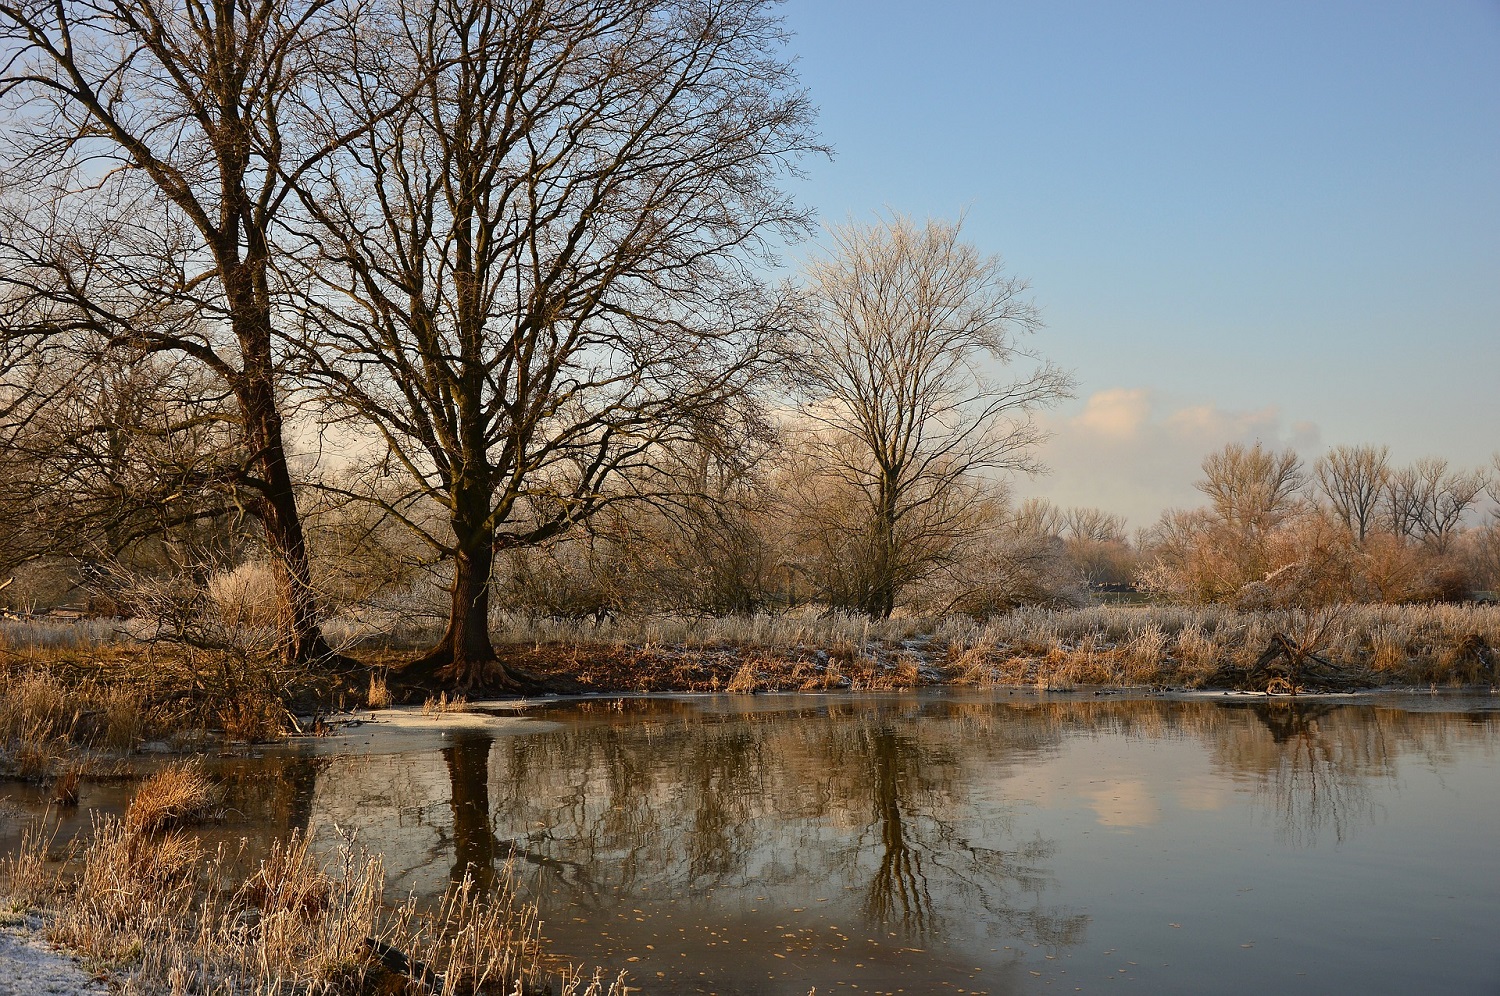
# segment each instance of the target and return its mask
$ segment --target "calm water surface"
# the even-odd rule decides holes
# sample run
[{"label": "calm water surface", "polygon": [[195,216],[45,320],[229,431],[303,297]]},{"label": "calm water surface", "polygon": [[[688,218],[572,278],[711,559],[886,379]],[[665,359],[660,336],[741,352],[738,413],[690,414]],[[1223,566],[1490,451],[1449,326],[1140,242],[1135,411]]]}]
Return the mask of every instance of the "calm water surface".
[{"label": "calm water surface", "polygon": [[[1002,692],[954,695],[693,697],[555,703],[514,717],[445,718],[443,731],[395,734],[378,726],[251,761],[220,761],[237,815],[214,835],[263,837],[305,825],[330,842],[336,825],[383,854],[393,888],[437,896],[470,866],[484,875],[511,857],[541,907],[550,948],[572,961],[625,970],[648,993],[958,992],[1500,992],[1500,762],[1500,702],[1488,695],[1287,702],[1236,697],[1184,699],[1022,695]],[[114,807],[129,789],[102,785],[83,804]]]}]

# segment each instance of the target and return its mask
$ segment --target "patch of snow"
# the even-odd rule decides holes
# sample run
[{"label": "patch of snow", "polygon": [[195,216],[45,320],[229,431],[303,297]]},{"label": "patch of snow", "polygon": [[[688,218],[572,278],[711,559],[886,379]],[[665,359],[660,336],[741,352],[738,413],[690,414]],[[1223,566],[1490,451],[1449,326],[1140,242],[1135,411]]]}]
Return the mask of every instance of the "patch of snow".
[{"label": "patch of snow", "polygon": [[91,996],[109,992],[107,985],[81,967],[75,960],[47,944],[39,935],[40,921],[28,916],[21,925],[0,927],[0,996]]}]

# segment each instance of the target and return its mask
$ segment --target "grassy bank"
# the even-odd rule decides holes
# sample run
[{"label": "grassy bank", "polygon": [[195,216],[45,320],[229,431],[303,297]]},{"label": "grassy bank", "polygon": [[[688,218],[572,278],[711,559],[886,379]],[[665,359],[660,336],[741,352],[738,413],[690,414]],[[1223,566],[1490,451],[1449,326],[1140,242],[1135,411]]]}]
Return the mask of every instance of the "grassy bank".
[{"label": "grassy bank", "polygon": [[[494,620],[497,651],[506,662],[544,676],[568,677],[591,691],[734,691],[902,688],[947,683],[1064,687],[1083,684],[1208,688],[1235,684],[1279,633],[1376,687],[1493,684],[1500,637],[1500,606],[1442,604],[1412,606],[1358,605],[1303,612],[1242,612],[1219,607],[1105,606],[1072,610],[1022,609],[981,623],[968,617],[907,616],[884,620],[810,612],[732,617],[642,616],[595,621],[499,615]],[[81,750],[126,750],[144,740],[217,736],[233,740],[261,740],[297,728],[294,711],[404,701],[421,702],[426,692],[401,689],[400,667],[415,654],[407,645],[393,646],[373,634],[341,633],[368,671],[328,679],[280,668],[266,658],[138,643],[96,620],[73,623],[0,622],[0,772],[44,778]],[[422,633],[412,633],[402,643],[422,647]]]},{"label": "grassy bank", "polygon": [[1243,612],[1220,607],[1108,606],[1066,610],[1022,609],[983,623],[967,617],[903,617],[874,621],[858,617],[807,614],[719,618],[657,617],[591,621],[513,619],[498,629],[499,650],[508,661],[543,674],[566,674],[597,690],[732,691],[908,688],[927,684],[1012,685],[1063,687],[1082,684],[1194,688],[1228,687],[1252,667],[1277,633],[1378,686],[1492,685],[1500,639],[1500,607],[1471,603],[1409,606],[1359,605],[1312,611]]}]

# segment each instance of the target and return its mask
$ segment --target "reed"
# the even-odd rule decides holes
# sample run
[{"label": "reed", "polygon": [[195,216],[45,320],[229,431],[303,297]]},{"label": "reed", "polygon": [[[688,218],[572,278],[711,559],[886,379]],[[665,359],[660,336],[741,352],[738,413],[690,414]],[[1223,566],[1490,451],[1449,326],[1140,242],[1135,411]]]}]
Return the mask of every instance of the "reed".
[{"label": "reed", "polygon": [[[470,875],[455,885],[435,907],[425,908],[413,898],[387,903],[382,860],[344,839],[328,858],[320,858],[310,837],[297,833],[275,843],[253,871],[235,882],[232,869],[244,866],[246,855],[222,846],[210,851],[181,829],[143,830],[127,818],[98,817],[76,857],[77,875],[64,879],[47,860],[48,838],[39,827],[29,830],[19,853],[6,861],[6,884],[13,904],[47,909],[48,939],[79,954],[119,992],[142,995],[199,993],[220,996],[374,996],[394,993],[510,996],[539,991],[544,975],[539,921],[534,906],[521,900],[514,876],[507,867],[492,888],[481,890]],[[567,996],[625,996],[625,976],[610,981],[575,970],[564,974],[561,992]]]}]

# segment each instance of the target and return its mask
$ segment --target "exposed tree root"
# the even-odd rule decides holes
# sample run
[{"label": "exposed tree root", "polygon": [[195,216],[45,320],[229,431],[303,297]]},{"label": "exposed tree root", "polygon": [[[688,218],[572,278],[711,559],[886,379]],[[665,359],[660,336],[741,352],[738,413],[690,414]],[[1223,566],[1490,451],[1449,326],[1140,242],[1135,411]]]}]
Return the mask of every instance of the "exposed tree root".
[{"label": "exposed tree root", "polygon": [[440,646],[391,673],[392,691],[406,701],[413,701],[419,696],[443,691],[463,693],[470,696],[497,694],[530,696],[549,694],[574,694],[584,691],[584,686],[564,675],[542,676],[506,663],[494,655],[479,659],[467,658],[456,659],[450,647]]}]

